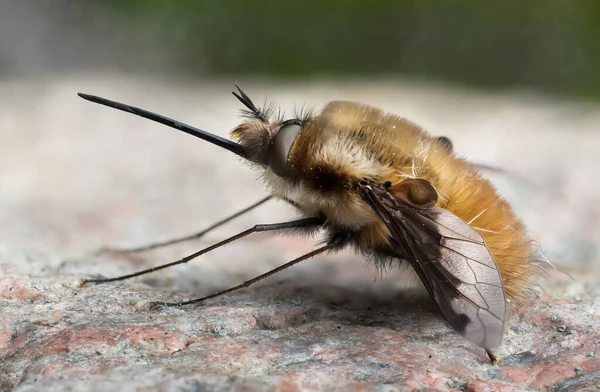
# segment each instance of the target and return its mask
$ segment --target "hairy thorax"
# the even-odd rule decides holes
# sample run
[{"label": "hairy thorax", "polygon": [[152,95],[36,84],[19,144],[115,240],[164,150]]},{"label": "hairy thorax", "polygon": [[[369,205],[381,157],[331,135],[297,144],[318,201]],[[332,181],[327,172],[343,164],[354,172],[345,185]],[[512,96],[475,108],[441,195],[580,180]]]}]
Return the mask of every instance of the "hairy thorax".
[{"label": "hairy thorax", "polygon": [[[298,172],[297,178],[293,181],[279,177],[268,168],[264,174],[264,180],[274,196],[291,202],[306,216],[325,216],[329,227],[336,231],[349,231],[355,233],[359,247],[364,249],[385,248],[389,242],[390,233],[386,226],[364,200],[357,185],[360,181],[372,181],[376,183],[397,183],[416,174],[414,163],[419,160],[399,149],[394,153],[383,155],[384,160],[375,158],[373,148],[378,148],[379,144],[364,145],[343,132],[328,136],[326,132],[320,132],[320,138],[310,139],[311,145],[302,145],[302,137],[299,145],[294,147],[295,159],[292,161]],[[399,161],[411,162],[406,169],[398,165]],[[302,148],[309,151],[301,152]]]}]

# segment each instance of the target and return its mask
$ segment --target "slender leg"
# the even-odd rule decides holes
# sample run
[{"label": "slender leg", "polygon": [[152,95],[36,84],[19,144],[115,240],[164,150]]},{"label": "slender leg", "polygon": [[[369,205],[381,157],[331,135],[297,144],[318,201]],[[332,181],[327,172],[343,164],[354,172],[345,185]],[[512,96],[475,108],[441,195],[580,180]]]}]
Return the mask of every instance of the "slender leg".
[{"label": "slender leg", "polygon": [[247,281],[241,284],[215,293],[204,297],[181,302],[170,303],[168,302],[152,302],[150,305],[151,308],[156,308],[162,306],[182,306],[197,303],[229,293],[249,286],[272,275],[288,268],[296,264],[314,256],[332,249],[337,245],[330,243],[311,252],[301,256],[283,265]]},{"label": "slender leg", "polygon": [[113,278],[101,279],[88,279],[80,281],[80,287],[88,283],[104,283],[123,280],[143,275],[176,265],[185,263],[206,253],[253,233],[279,230],[292,229],[308,230],[320,227],[324,222],[321,218],[313,217],[282,223],[257,225],[249,229],[222,241],[208,247],[177,261],[144,270],[134,273]]},{"label": "slender leg", "polygon": [[135,253],[142,252],[179,243],[199,238],[211,231],[225,224],[259,206],[271,199],[271,196],[267,196],[242,210],[237,212],[234,214],[219,221],[199,232],[194,234],[161,242],[154,243],[138,247],[128,248],[102,248],[95,253],[96,255],[105,254],[114,254]]}]

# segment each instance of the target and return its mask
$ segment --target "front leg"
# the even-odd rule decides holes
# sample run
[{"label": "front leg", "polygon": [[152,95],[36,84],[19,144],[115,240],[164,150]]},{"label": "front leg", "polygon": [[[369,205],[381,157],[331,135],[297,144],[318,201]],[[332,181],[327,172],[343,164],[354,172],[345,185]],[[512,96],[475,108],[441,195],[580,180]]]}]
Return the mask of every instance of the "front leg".
[{"label": "front leg", "polygon": [[320,217],[311,217],[288,222],[271,224],[260,224],[220,242],[210,246],[177,261],[154,267],[134,273],[113,278],[101,279],[88,279],[80,281],[80,287],[88,283],[104,283],[123,280],[143,275],[173,266],[186,263],[208,252],[242,238],[250,234],[259,232],[276,231],[283,231],[287,230],[294,233],[307,235],[321,228],[325,221]]}]

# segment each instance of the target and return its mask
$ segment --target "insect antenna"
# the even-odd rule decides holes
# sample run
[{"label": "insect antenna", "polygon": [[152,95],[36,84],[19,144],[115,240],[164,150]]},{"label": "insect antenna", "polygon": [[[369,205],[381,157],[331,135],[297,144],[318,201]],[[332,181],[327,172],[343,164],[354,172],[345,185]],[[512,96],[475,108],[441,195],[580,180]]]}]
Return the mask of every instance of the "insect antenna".
[{"label": "insect antenna", "polygon": [[268,123],[269,121],[267,117],[253,102],[244,92],[236,82],[235,86],[239,93],[239,94],[234,91],[232,93],[241,103],[249,109],[249,111],[243,111],[250,116],[258,119],[263,122]]},{"label": "insect antenna", "polygon": [[138,253],[172,245],[191,240],[198,239],[215,229],[225,224],[246,213],[272,199],[272,196],[268,196],[237,212],[215,223],[199,232],[182,237],[175,238],[165,241],[153,243],[147,245],[131,248],[103,248],[94,253],[96,255],[111,254],[115,255],[120,254],[127,254]]}]

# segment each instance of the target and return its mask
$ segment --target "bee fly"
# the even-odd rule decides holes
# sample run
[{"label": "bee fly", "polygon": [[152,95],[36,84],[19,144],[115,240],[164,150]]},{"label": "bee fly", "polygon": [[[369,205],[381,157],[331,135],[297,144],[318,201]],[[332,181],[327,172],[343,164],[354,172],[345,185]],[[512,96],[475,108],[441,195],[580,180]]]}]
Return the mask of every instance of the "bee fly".
[{"label": "bee fly", "polygon": [[327,238],[320,247],[277,268],[241,284],[205,297],[174,303],[154,302],[152,306],[179,306],[201,302],[248,286],[313,256],[352,247],[381,267],[410,263],[450,326],[471,342],[485,349],[493,363],[499,359],[491,352],[501,345],[510,306],[523,305],[538,264],[526,235],[523,223],[516,217],[508,203],[500,197],[492,184],[481,176],[476,167],[454,153],[450,139],[432,136],[422,128],[406,119],[363,104],[341,101],[329,102],[318,115],[307,113],[287,119],[274,117],[272,109],[259,109],[236,84],[235,97],[247,108],[242,110],[245,120],[230,133],[235,142],[145,110],[91,95],[79,94],[84,99],[137,115],[177,129],[223,148],[245,159],[260,171],[271,195],[195,235],[125,251],[142,251],[198,237],[271,199],[284,200],[297,208],[305,218],[284,223],[260,224],[175,262],[111,279],[87,279],[80,284],[101,283],[126,279],[187,262],[210,251],[255,232],[284,231],[293,234],[311,234],[323,229]]}]

